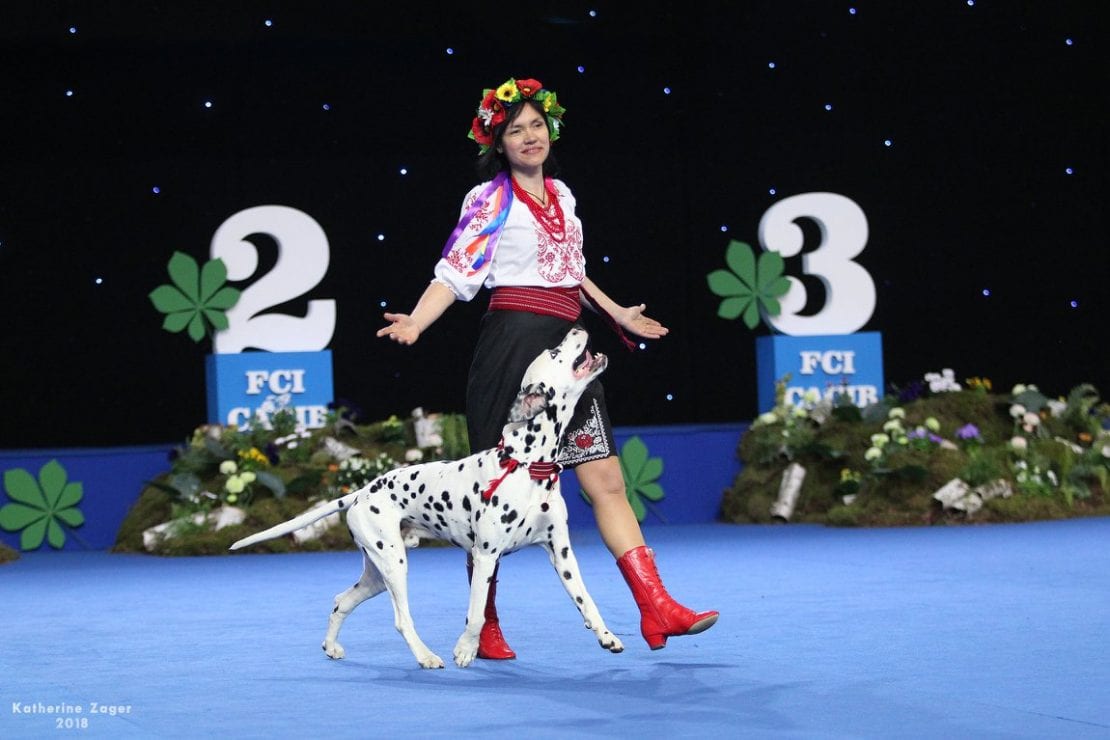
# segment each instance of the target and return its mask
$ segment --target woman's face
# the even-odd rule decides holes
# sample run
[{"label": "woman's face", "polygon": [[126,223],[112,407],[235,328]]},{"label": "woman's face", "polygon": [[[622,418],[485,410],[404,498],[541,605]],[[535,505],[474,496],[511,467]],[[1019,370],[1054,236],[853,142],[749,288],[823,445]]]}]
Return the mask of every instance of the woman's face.
[{"label": "woman's face", "polygon": [[533,170],[541,168],[550,151],[549,132],[546,117],[531,105],[522,104],[522,110],[514,120],[507,124],[501,139],[501,147],[513,170]]}]

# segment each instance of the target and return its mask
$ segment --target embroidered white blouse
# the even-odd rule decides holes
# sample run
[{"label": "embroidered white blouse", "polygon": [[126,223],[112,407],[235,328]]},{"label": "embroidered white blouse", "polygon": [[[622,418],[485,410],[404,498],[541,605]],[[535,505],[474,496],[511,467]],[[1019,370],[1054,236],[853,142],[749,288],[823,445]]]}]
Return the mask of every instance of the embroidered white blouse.
[{"label": "embroidered white blouse", "polygon": [[[555,241],[535,219],[526,204],[514,199],[492,257],[474,275],[464,253],[465,248],[494,216],[492,202],[488,202],[473,218],[446,257],[441,258],[435,267],[433,281],[446,285],[458,299],[471,301],[484,286],[491,289],[499,286],[572,287],[579,285],[585,279],[585,264],[581,223],[575,214],[575,199],[566,184],[557,179],[552,179],[565,218],[566,234],[562,242]],[[464,200],[459,218],[468,210],[488,183],[483,183],[472,189]]]}]

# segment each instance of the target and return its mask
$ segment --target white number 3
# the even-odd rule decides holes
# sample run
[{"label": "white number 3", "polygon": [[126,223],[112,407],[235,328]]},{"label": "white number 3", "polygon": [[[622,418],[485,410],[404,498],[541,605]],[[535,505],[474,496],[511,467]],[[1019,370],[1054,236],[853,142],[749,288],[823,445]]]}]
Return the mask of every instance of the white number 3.
[{"label": "white number 3", "polygon": [[868,223],[862,209],[851,199],[835,193],[813,192],[785,198],[767,210],[760,221],[758,234],[762,249],[779,252],[784,258],[800,254],[805,236],[795,220],[803,217],[813,220],[820,229],[821,239],[817,249],[802,256],[803,271],[820,279],[826,291],[825,305],[814,315],[798,315],[807,305],[807,292],[803,283],[795,277],[787,276],[792,288],[781,298],[781,314],[767,319],[773,327],[784,334],[802,336],[851,334],[863,327],[872,316],[876,302],[875,285],[869,273],[852,259],[862,252],[868,240]]}]

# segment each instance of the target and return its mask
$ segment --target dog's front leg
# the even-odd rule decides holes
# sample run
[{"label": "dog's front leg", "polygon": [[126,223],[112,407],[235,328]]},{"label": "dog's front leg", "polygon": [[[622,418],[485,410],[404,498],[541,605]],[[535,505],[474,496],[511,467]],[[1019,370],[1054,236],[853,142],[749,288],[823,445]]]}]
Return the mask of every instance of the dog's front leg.
[{"label": "dog's front leg", "polygon": [[467,667],[477,655],[480,632],[484,622],[484,609],[498,557],[472,550],[473,564],[473,574],[471,580],[470,598],[468,607],[466,627],[458,640],[454,649],[455,662],[460,667]]},{"label": "dog's front leg", "polygon": [[614,653],[623,652],[623,644],[606,626],[595,603],[585,587],[576,558],[570,545],[569,535],[564,529],[557,527],[552,539],[543,543],[552,564],[559,575],[560,581],[583,617],[585,626],[594,632],[602,648]]}]

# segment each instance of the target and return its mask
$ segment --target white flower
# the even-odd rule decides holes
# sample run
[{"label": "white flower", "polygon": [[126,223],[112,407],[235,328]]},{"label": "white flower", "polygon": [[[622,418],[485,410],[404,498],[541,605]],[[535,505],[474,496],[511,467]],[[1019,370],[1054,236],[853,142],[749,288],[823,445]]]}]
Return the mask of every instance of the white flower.
[{"label": "white flower", "polygon": [[1053,470],[1049,470],[1046,475],[1048,479],[1052,484],[1054,486],[1058,486],[1058,480],[1056,475]]},{"label": "white flower", "polygon": [[901,423],[896,418],[887,422],[883,426],[883,431],[890,433],[895,433],[903,430]]},{"label": "white flower", "polygon": [[795,417],[799,418],[803,418],[807,416],[807,410],[802,407],[795,407],[792,412]]},{"label": "white flower", "polygon": [[908,445],[909,441],[908,437],[904,435],[899,435],[896,439],[897,444],[902,445]]},{"label": "white flower", "polygon": [[237,494],[242,492],[245,488],[245,482],[238,476],[232,475],[234,476],[229,477],[225,484],[225,489],[232,494]]},{"label": "white flower", "polygon": [[815,388],[811,388],[806,391],[803,397],[804,401],[809,404],[813,404],[820,400],[820,396]]},{"label": "white flower", "polygon": [[1037,427],[1040,423],[1040,418],[1036,413],[1028,412],[1022,416],[1023,426],[1028,428]]},{"label": "white flower", "polygon": [[887,444],[890,440],[889,435],[880,433],[871,436],[871,442],[874,448],[881,448]]},{"label": "white flower", "polygon": [[219,472],[224,475],[231,475],[237,472],[237,465],[235,461],[231,460],[224,460],[219,467]]},{"label": "white flower", "polygon": [[1104,445],[1101,449],[1102,456],[1106,458],[1110,458],[1110,445]]},{"label": "white flower", "polygon": [[1028,447],[1028,443],[1025,437],[1019,436],[1014,436],[1010,441],[1010,446],[1015,452],[1024,453]]},{"label": "white flower", "polygon": [[940,431],[941,426],[938,420],[934,417],[929,417],[925,420],[924,424],[927,429],[935,433]]},{"label": "white flower", "polygon": [[891,419],[905,419],[905,410],[900,407],[896,407],[889,410],[888,417]]},{"label": "white flower", "polygon": [[1067,403],[1061,400],[1048,400],[1046,404],[1050,411],[1051,415],[1055,418],[1060,417],[1065,411],[1067,407]]},{"label": "white flower", "polygon": [[251,471],[245,471],[238,475],[239,479],[243,481],[245,484],[249,484],[255,482],[256,478],[256,474]]},{"label": "white flower", "polygon": [[865,460],[872,461],[876,460],[882,457],[882,450],[877,447],[871,447],[864,453]]},{"label": "white flower", "polygon": [[1026,413],[1026,409],[1023,405],[1019,404],[1015,404],[1010,407],[1009,412],[1011,416],[1016,419],[1022,417]]},{"label": "white flower", "polygon": [[420,462],[423,458],[423,452],[417,448],[413,448],[406,451],[405,456],[406,462]]},{"label": "white flower", "polygon": [[773,412],[767,412],[762,414],[757,418],[757,422],[762,425],[768,425],[773,424],[777,422],[778,418]]},{"label": "white flower", "polygon": [[1017,384],[1013,386],[1011,393],[1013,396],[1017,396],[1026,391],[1027,389],[1026,385],[1022,384]]}]

